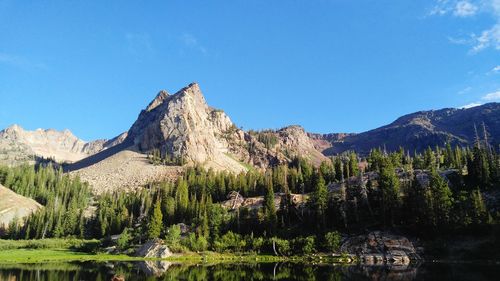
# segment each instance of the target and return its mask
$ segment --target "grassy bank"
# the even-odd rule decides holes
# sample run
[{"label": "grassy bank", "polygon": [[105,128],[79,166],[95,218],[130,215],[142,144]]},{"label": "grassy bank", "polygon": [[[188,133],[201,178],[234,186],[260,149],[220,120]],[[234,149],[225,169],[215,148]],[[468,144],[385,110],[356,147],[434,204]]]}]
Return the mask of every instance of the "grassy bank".
[{"label": "grassy bank", "polygon": [[140,260],[142,258],[132,257],[125,255],[97,254],[78,252],[68,249],[12,249],[10,250],[4,250],[0,251],[0,263],[30,263],[53,262],[85,261],[127,261]]},{"label": "grassy bank", "polygon": [[0,240],[0,263],[36,263],[54,261],[84,261],[125,260],[139,260],[140,258],[123,255],[115,255],[99,253],[100,242],[96,240],[68,239],[43,239],[39,240]]},{"label": "grassy bank", "polygon": [[[0,263],[30,263],[53,262],[88,261],[130,261],[155,260],[121,254],[107,254],[99,252],[99,240],[63,239],[44,239],[42,240],[0,240]],[[252,263],[273,262],[288,261],[292,262],[335,263],[350,263],[343,257],[334,257],[327,255],[313,255],[303,256],[283,257],[268,255],[240,253],[219,253],[207,251],[208,252],[196,253],[193,252],[180,254],[170,257],[164,260],[182,263],[233,263],[237,262]]]}]

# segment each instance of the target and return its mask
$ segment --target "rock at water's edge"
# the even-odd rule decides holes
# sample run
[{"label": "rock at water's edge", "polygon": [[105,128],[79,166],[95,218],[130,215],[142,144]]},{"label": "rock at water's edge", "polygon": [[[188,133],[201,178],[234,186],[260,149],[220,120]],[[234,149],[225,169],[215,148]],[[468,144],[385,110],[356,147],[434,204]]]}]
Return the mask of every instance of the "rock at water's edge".
[{"label": "rock at water's edge", "polygon": [[148,258],[167,258],[173,255],[172,254],[172,253],[166,245],[164,245],[163,241],[160,239],[153,239],[155,240],[150,240],[136,250],[136,256],[138,256]]},{"label": "rock at water's edge", "polygon": [[365,235],[363,235],[352,237],[346,240],[341,247],[341,251],[349,254],[356,255],[362,263],[369,264],[381,264],[408,265],[412,261],[421,260],[420,256],[418,255],[412,242],[407,238],[403,236],[395,235],[385,232],[375,231]]}]

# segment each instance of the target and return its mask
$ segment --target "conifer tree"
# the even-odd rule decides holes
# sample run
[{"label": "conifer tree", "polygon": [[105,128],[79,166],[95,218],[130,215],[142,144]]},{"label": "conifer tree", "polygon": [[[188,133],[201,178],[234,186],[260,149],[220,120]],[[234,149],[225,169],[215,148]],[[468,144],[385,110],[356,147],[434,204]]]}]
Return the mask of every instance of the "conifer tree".
[{"label": "conifer tree", "polygon": [[163,226],[163,216],[161,210],[161,200],[157,199],[154,205],[153,212],[151,217],[147,226],[147,237],[150,239],[158,238],[160,236]]},{"label": "conifer tree", "polygon": [[380,176],[379,181],[379,186],[381,190],[382,194],[382,220],[385,226],[388,220],[391,225],[394,225],[396,212],[398,214],[398,209],[400,205],[400,184],[399,179],[396,174],[393,166],[391,162],[386,157],[382,163]]},{"label": "conifer tree", "polygon": [[431,172],[430,184],[430,188],[432,193],[433,207],[435,217],[434,219],[438,226],[446,226],[450,221],[450,214],[453,203],[452,193],[445,179],[438,174],[434,169]]},{"label": "conifer tree", "polygon": [[187,214],[189,202],[189,198],[188,183],[183,179],[179,179],[177,184],[176,195],[175,193],[176,201],[176,214],[180,216]]},{"label": "conifer tree", "polygon": [[358,176],[359,172],[358,162],[358,158],[355,152],[351,152],[349,155],[349,174],[351,177],[354,176]]},{"label": "conifer tree", "polygon": [[325,217],[327,209],[328,203],[328,191],[326,187],[325,182],[321,174],[318,174],[315,183],[312,199],[312,205],[316,213],[318,218],[322,224],[323,227],[325,224]]},{"label": "conifer tree", "polygon": [[268,224],[270,232],[273,233],[277,222],[276,207],[275,208],[274,195],[273,184],[272,179],[270,175],[266,175],[266,191],[264,199],[265,213],[266,220]]}]

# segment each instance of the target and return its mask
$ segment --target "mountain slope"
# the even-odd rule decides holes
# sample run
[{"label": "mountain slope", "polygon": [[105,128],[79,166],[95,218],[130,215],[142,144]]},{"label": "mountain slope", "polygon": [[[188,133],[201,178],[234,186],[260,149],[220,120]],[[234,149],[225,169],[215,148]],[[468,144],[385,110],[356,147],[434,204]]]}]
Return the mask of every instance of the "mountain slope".
[{"label": "mountain slope", "polygon": [[126,190],[135,189],[145,185],[150,182],[177,177],[183,168],[178,166],[153,165],[146,155],[158,150],[163,158],[182,159],[189,165],[200,164],[207,168],[237,172],[247,170],[238,160],[236,156],[232,156],[227,139],[239,139],[243,138],[228,117],[222,112],[208,106],[197,84],[191,84],[173,95],[169,95],[166,91],[161,91],[151,103],[142,111],[128,132],[122,137],[120,142],[114,146],[75,163],[66,166],[65,170],[78,175],[85,181],[89,182],[96,193],[114,190]]},{"label": "mountain slope", "polygon": [[[134,189],[152,181],[172,178],[180,172],[179,166],[154,166],[148,158],[147,154],[159,153],[163,159],[171,159],[174,165],[185,163],[189,165],[200,165],[207,169],[222,170],[237,173],[247,170],[249,167],[264,168],[289,161],[295,156],[301,156],[309,159],[316,165],[328,159],[316,149],[313,141],[300,126],[292,126],[264,133],[246,132],[238,128],[223,111],[209,107],[197,83],[193,83],[172,95],[162,90],[140,114],[129,130],[114,146],[65,167],[66,171],[76,174],[93,185],[96,192],[114,189]],[[261,137],[269,134],[276,140],[271,147],[263,143]]]},{"label": "mountain slope", "polygon": [[422,151],[428,147],[443,146],[448,142],[454,145],[460,145],[464,146],[473,144],[475,139],[475,131],[474,126],[476,125],[480,138],[483,138],[483,129],[482,124],[484,123],[488,136],[488,141],[492,144],[497,146],[500,142],[500,103],[490,103],[484,105],[466,109],[461,109],[449,108],[438,110],[416,112],[416,113],[406,115],[399,118],[391,124],[372,130],[362,133],[345,137],[341,142],[334,142],[332,147],[325,150],[324,154],[333,154],[342,152],[348,150],[354,150],[362,154],[366,154],[373,148],[385,148],[390,151],[397,150],[401,146],[410,151]]},{"label": "mountain slope", "polygon": [[22,196],[7,188],[1,185],[0,186],[0,228],[3,224],[6,228],[8,225],[14,218],[21,219],[27,216],[41,208],[43,208],[41,205],[32,199]]}]

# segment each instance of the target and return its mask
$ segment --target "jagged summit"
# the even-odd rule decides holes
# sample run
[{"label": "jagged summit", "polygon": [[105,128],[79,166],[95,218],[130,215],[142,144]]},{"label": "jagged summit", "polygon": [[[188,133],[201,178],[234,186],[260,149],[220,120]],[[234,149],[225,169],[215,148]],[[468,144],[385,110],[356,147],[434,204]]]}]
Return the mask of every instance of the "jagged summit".
[{"label": "jagged summit", "polygon": [[[68,129],[62,132],[49,129],[45,130],[25,131],[18,125],[13,125],[0,132],[0,162],[12,153],[22,151],[24,156],[55,157],[58,161],[78,162],[65,166],[66,171],[79,174],[84,181],[88,181],[97,192],[120,189],[135,189],[153,181],[178,176],[182,169],[181,164],[199,165],[208,169],[221,170],[238,173],[251,167],[264,169],[290,161],[297,156],[307,159],[316,165],[329,160],[325,155],[334,154],[349,150],[365,153],[371,149],[383,146],[391,150],[397,149],[401,146],[411,150],[420,150],[429,146],[442,145],[449,140],[452,144],[467,145],[473,141],[474,124],[485,127],[490,135],[487,139],[496,146],[500,139],[500,104],[494,103],[467,109],[448,109],[418,112],[401,117],[389,125],[360,134],[311,134],[298,125],[291,125],[278,130],[246,131],[239,129],[223,111],[209,106],[197,83],[192,83],[172,95],[163,90],[158,93],[139,115],[128,131],[109,141],[101,140],[87,143],[77,138]],[[167,164],[175,166],[154,165],[146,155],[159,152]],[[14,161],[26,159],[15,154]]]},{"label": "jagged summit", "polygon": [[141,112],[137,120],[130,129],[126,141],[134,144],[134,148],[143,153],[147,153],[155,149],[159,149],[163,155],[176,158],[182,158],[189,163],[203,163],[210,167],[221,169],[238,170],[245,169],[238,162],[226,155],[228,151],[228,145],[221,137],[230,128],[235,126],[223,112],[216,112],[208,106],[198,84],[192,83],[172,95],[167,95],[160,93],[151,104],[155,105],[152,109],[151,106]]},{"label": "jagged summit", "polygon": [[141,111],[137,119],[118,144],[113,147],[67,167],[68,170],[79,174],[82,179],[90,182],[96,190],[125,189],[134,189],[156,179],[168,177],[173,173],[178,175],[179,167],[165,166],[153,166],[147,159],[146,155],[159,151],[162,157],[170,160],[171,165],[199,165],[207,169],[238,173],[251,167],[264,168],[289,161],[292,156],[301,156],[311,159],[313,163],[318,164],[327,159],[320,152],[316,150],[312,141],[301,126],[291,126],[271,133],[276,140],[273,148],[263,142],[262,136],[239,129],[223,111],[209,106],[197,83],[192,83],[170,96],[166,91],[160,91],[145,109]]},{"label": "jagged summit", "polygon": [[157,95],[150,103],[147,107],[146,110],[146,111],[150,111],[154,109],[160,105],[170,96],[168,92],[164,90],[161,90]]}]

